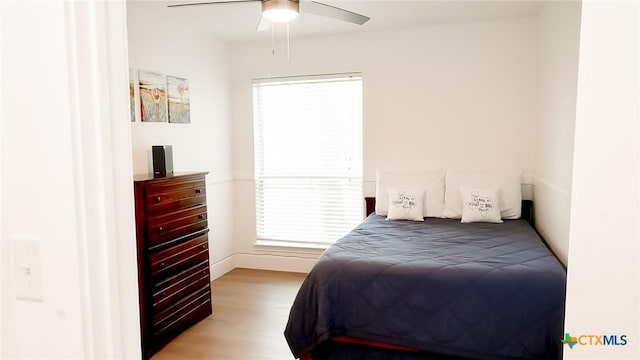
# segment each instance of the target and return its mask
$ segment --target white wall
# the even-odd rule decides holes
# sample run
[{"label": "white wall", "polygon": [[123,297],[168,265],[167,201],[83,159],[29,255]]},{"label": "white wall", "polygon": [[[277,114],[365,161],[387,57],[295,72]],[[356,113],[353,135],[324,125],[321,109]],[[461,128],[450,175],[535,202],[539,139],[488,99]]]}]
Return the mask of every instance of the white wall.
[{"label": "white wall", "polygon": [[[364,106],[364,160],[365,194],[372,195],[374,191],[375,170],[380,169],[408,170],[413,167],[430,168],[445,166],[504,168],[518,168],[530,174],[537,149],[534,138],[537,106],[537,42],[537,21],[534,17],[498,21],[448,25],[397,31],[312,38],[292,39],[290,61],[286,57],[283,35],[278,34],[276,56],[271,56],[271,41],[232,45],[231,49],[233,118],[233,159],[236,183],[234,191],[238,201],[235,230],[239,254],[255,254],[255,208],[253,196],[252,100],[251,85],[254,78],[330,73],[361,72],[363,76]],[[266,256],[275,252],[259,250]]]},{"label": "white wall", "polygon": [[573,336],[584,334],[627,335],[627,346],[576,346],[571,350],[565,350],[565,359],[640,359],[640,227],[640,113],[639,109],[640,87],[640,4],[636,2],[616,2],[584,1],[582,7],[582,14],[573,174],[567,300],[565,330]]},{"label": "white wall", "polygon": [[224,43],[207,37],[173,20],[169,8],[149,6],[144,2],[127,2],[130,67],[136,70],[149,70],[189,79],[191,114],[191,124],[149,123],[140,122],[139,117],[132,125],[133,159],[134,173],[151,173],[150,152],[152,145],[173,145],[174,172],[209,171],[207,178],[207,192],[210,232],[209,236],[212,267],[231,255],[233,251],[231,227],[232,223],[231,138],[229,107],[228,50]]},{"label": "white wall", "polygon": [[[2,134],[1,241],[2,283],[1,292],[1,358],[6,359],[135,358],[140,356],[139,329],[127,325],[127,321],[137,322],[137,286],[119,276],[135,271],[135,256],[127,256],[134,248],[129,245],[134,234],[130,154],[118,149],[130,147],[129,124],[118,122],[127,111],[126,82],[125,9],[122,2],[101,3],[52,1],[45,2],[3,2],[0,14],[2,50]],[[21,262],[12,256],[18,239],[29,239],[36,242],[40,255],[40,268],[33,267],[42,277],[42,298],[38,300],[18,299],[13,275],[20,272]]]},{"label": "white wall", "polygon": [[567,265],[569,231],[573,150],[580,27],[580,2],[576,1],[548,2],[539,16],[538,33],[538,46],[539,86],[538,91],[539,105],[538,116],[535,121],[536,137],[536,159],[534,171],[535,213],[536,227],[560,259]]},{"label": "white wall", "polygon": [[[43,3],[38,6],[27,3],[3,4],[2,27],[3,62],[2,67],[3,107],[2,157],[3,273],[2,324],[4,334],[10,334],[10,341],[4,342],[3,357],[43,358],[47,356],[54,358],[83,358],[82,307],[78,256],[68,257],[68,253],[77,254],[76,212],[72,177],[73,167],[69,96],[63,89],[69,89],[65,43],[65,9],[58,3]],[[36,240],[41,249],[43,276],[43,302],[38,302],[15,299],[11,253],[14,239],[27,238]],[[41,61],[44,53],[48,62]]]}]

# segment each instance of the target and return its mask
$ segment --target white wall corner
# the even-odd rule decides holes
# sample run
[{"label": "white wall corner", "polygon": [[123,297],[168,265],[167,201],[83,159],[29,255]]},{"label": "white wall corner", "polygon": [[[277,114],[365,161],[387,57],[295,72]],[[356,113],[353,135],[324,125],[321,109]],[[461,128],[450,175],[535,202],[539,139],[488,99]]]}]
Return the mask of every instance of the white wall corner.
[{"label": "white wall corner", "polygon": [[234,269],[235,267],[234,255],[225,258],[221,260],[211,264],[210,266],[211,282]]}]

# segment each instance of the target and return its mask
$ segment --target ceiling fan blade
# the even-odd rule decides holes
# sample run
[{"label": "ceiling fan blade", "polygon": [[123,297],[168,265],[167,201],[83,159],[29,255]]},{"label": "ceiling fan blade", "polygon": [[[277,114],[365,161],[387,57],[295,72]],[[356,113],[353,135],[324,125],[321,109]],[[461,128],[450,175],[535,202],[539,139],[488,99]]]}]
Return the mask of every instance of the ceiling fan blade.
[{"label": "ceiling fan blade", "polygon": [[300,1],[300,11],[344,21],[361,25],[367,22],[371,18],[360,14],[336,7],[314,1]]},{"label": "ceiling fan blade", "polygon": [[241,3],[257,2],[261,2],[261,0],[223,0],[219,1],[211,1],[201,2],[187,3],[183,3],[167,5],[167,7],[171,8],[176,7],[199,6],[208,5],[222,4]]},{"label": "ceiling fan blade", "polygon": [[272,25],[270,21],[268,20],[263,16],[261,16],[260,19],[259,23],[257,27],[256,31],[259,32],[265,31],[270,29]]}]

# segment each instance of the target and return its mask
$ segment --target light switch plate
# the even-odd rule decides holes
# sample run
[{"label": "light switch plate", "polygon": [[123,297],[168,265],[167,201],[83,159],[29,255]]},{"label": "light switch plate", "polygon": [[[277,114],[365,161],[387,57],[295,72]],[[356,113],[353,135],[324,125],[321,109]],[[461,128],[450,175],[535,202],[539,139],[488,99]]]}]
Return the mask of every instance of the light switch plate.
[{"label": "light switch plate", "polygon": [[14,281],[16,296],[17,299],[43,301],[42,290],[42,270],[40,254],[40,247],[37,241],[30,239],[17,239],[13,241],[13,259]]}]

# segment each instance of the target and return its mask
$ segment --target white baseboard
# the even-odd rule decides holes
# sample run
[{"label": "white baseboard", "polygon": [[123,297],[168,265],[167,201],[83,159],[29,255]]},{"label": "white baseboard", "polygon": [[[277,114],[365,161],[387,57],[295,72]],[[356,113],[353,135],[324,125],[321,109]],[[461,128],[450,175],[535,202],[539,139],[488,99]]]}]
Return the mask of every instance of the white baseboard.
[{"label": "white baseboard", "polygon": [[236,254],[234,257],[235,267],[240,268],[244,268],[266,270],[292,272],[308,273],[316,262],[317,259],[313,258],[271,255],[267,254]]},{"label": "white baseboard", "polygon": [[211,281],[215,280],[235,268],[234,263],[234,254],[217,262],[210,265]]},{"label": "white baseboard", "polygon": [[299,257],[271,255],[257,254],[236,254],[230,256],[215,263],[211,264],[210,269],[212,281],[218,278],[236,268],[243,268],[264,270],[289,272],[308,273],[316,262],[316,259]]}]

